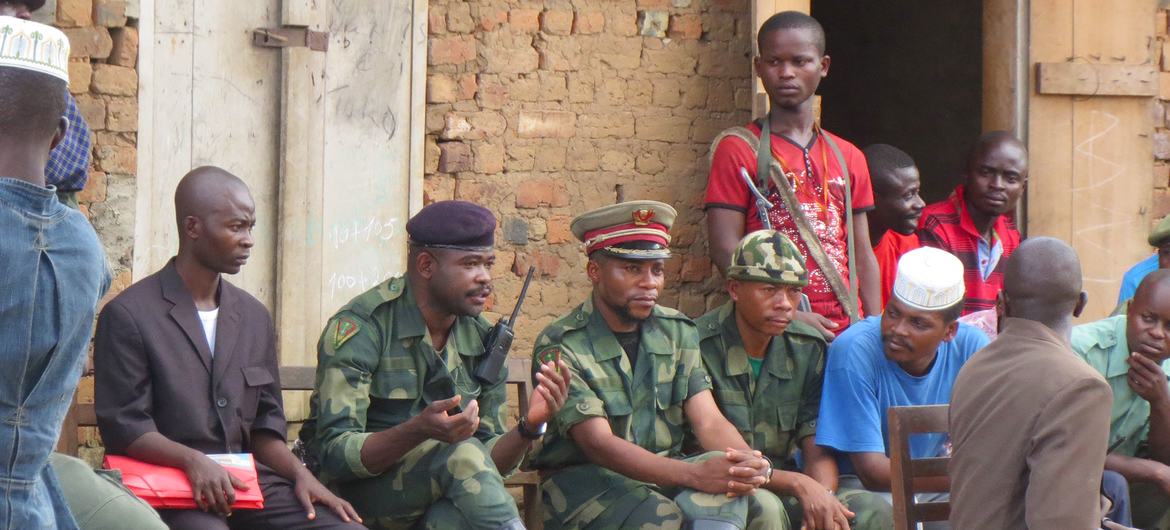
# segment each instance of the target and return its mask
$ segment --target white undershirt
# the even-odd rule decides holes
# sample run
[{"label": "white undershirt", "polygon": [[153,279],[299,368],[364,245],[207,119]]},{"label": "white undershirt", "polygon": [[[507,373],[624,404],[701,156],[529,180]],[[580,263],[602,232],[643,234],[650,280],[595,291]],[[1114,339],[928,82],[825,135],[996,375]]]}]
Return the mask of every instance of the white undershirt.
[{"label": "white undershirt", "polygon": [[208,311],[198,311],[199,318],[201,322],[210,352],[214,358],[217,321],[219,308]]}]

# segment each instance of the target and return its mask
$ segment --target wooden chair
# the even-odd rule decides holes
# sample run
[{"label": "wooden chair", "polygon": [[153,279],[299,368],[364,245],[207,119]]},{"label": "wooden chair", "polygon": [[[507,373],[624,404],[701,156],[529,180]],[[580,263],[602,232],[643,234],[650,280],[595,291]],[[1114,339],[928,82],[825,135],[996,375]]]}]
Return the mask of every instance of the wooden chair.
[{"label": "wooden chair", "polygon": [[891,491],[893,499],[893,514],[895,530],[910,530],[921,522],[945,521],[949,518],[950,506],[949,501],[941,501],[917,503],[914,494],[924,492],[922,482],[928,479],[948,476],[949,457],[911,459],[909,441],[911,435],[922,433],[946,433],[948,429],[948,405],[922,406],[891,407],[888,411],[891,463]]},{"label": "wooden chair", "polygon": [[[541,530],[543,526],[539,477],[536,471],[519,471],[505,481],[505,486],[521,488],[523,498],[522,515],[527,529]],[[57,452],[77,456],[79,445],[78,427],[96,427],[96,416],[94,404],[74,402],[66,416],[57,446]],[[531,374],[531,363],[530,359],[508,358],[509,377],[506,384],[516,386],[519,406],[521,416],[527,413],[527,405],[532,389],[530,380]],[[307,366],[281,366],[280,373],[282,391],[312,391],[315,384],[315,367]]]}]

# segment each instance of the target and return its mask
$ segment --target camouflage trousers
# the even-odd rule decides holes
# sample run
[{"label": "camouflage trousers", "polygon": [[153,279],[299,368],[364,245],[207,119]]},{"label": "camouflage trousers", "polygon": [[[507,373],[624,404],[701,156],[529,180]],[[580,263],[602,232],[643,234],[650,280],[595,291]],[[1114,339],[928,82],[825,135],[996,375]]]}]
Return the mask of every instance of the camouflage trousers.
[{"label": "camouflage trousers", "polygon": [[519,517],[515,502],[506,489],[488,450],[478,439],[470,438],[452,445],[429,439],[405,454],[399,462],[377,477],[337,484],[337,492],[352,504],[370,528],[392,530],[415,528],[438,529],[496,529]]},{"label": "camouflage trousers", "polygon": [[[893,530],[892,505],[880,495],[866,490],[843,488],[839,488],[836,494],[837,499],[850,511],[856,514],[849,527],[854,530]],[[802,527],[803,519],[803,509],[796,497],[787,496],[782,498],[791,528],[797,529]]]},{"label": "camouflage trousers", "polygon": [[[703,520],[729,523],[738,528],[753,530],[787,530],[787,519],[780,499],[768,491],[758,490],[754,495],[734,498],[679,488],[665,488],[634,480],[598,465],[583,464],[558,471],[542,483],[542,496],[545,528],[551,530],[564,528],[597,530],[652,529],[679,529],[684,523]],[[711,452],[682,460],[689,462],[698,462],[723,453]]]},{"label": "camouflage trousers", "polygon": [[1130,499],[1133,522],[1133,526],[1145,529],[1156,530],[1170,530],[1170,496],[1155,484],[1134,482],[1130,485]]}]

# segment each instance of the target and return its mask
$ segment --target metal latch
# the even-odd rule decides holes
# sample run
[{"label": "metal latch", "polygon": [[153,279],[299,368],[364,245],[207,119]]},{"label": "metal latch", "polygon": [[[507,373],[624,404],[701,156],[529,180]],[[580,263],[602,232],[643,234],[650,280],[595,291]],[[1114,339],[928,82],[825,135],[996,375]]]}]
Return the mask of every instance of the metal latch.
[{"label": "metal latch", "polygon": [[293,47],[306,47],[315,51],[328,51],[330,33],[310,30],[303,27],[282,27],[280,28],[258,28],[253,30],[253,44],[257,46],[278,48]]}]

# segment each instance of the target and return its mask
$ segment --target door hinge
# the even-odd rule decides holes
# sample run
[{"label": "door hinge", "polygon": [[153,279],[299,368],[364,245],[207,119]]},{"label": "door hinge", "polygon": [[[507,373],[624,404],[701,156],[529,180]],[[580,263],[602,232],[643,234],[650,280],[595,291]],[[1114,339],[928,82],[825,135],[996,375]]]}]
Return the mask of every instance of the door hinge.
[{"label": "door hinge", "polygon": [[282,27],[278,28],[259,28],[252,30],[253,42],[255,46],[279,48],[292,47],[306,47],[315,51],[327,51],[329,46],[329,33],[310,30],[303,27]]}]

